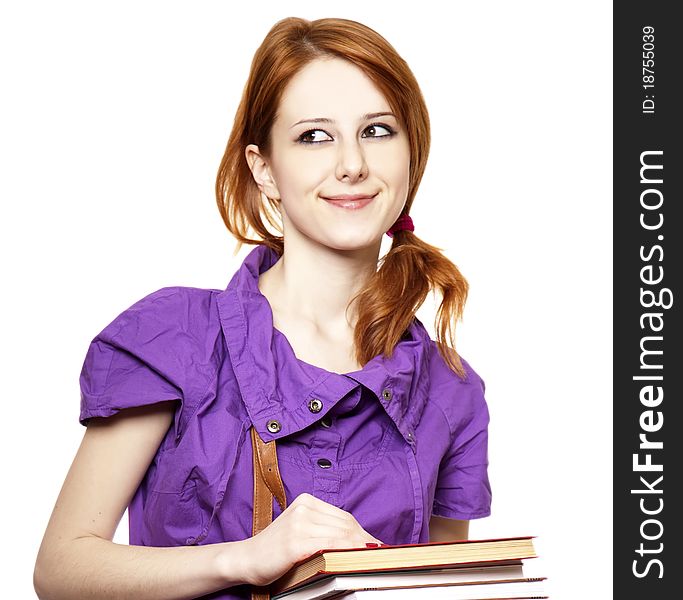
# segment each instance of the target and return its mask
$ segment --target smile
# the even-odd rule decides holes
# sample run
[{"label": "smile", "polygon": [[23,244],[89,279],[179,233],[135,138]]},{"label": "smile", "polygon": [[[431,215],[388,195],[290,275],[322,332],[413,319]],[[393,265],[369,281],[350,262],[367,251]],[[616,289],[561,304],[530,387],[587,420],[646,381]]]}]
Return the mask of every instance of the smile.
[{"label": "smile", "polygon": [[337,199],[331,199],[323,197],[324,200],[330,204],[340,208],[351,210],[357,210],[362,208],[369,204],[375,198],[377,194],[373,195],[375,196],[356,197]]}]

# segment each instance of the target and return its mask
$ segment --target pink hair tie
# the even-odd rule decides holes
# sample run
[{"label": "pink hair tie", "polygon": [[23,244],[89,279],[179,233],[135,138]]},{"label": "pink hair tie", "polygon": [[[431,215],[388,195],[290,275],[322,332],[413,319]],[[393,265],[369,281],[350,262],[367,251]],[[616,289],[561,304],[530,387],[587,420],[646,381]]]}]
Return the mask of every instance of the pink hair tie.
[{"label": "pink hair tie", "polygon": [[394,237],[394,233],[398,231],[405,230],[414,231],[414,225],[412,219],[408,214],[405,214],[400,216],[397,220],[392,226],[386,233],[390,237]]}]

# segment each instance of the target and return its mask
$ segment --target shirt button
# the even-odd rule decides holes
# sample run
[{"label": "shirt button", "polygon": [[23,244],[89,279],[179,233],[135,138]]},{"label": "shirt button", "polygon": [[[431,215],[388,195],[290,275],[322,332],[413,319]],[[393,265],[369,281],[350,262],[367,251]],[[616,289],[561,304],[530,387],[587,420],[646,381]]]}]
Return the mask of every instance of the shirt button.
[{"label": "shirt button", "polygon": [[269,432],[274,433],[278,433],[281,429],[281,425],[279,421],[275,420],[269,420],[267,423],[267,428]]},{"label": "shirt button", "polygon": [[331,467],[332,465],[331,461],[325,458],[320,458],[322,459],[318,459],[317,464],[322,468],[326,469]]},{"label": "shirt button", "polygon": [[326,414],[320,421],[320,425],[325,428],[330,428],[332,424],[332,420],[330,416]]},{"label": "shirt button", "polygon": [[323,407],[323,405],[322,401],[316,398],[314,398],[309,401],[308,406],[309,410],[313,413],[317,413],[321,411]]},{"label": "shirt button", "polygon": [[410,431],[408,431],[407,434],[407,438],[411,441],[415,440],[414,439],[414,434]]},{"label": "shirt button", "polygon": [[382,394],[384,399],[389,400],[391,399],[392,395],[392,393],[390,389],[387,388],[383,390]]}]

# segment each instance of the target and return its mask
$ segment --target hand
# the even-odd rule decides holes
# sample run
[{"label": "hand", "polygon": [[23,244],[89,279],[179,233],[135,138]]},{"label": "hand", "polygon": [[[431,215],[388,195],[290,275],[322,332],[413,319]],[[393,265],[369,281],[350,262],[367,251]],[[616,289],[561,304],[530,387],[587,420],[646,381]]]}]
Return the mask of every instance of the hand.
[{"label": "hand", "polygon": [[259,586],[267,585],[286,573],[293,565],[322,549],[364,547],[367,542],[382,543],[363,529],[352,514],[307,493],[302,493],[269,525],[257,535],[245,540],[245,573],[248,583]]}]

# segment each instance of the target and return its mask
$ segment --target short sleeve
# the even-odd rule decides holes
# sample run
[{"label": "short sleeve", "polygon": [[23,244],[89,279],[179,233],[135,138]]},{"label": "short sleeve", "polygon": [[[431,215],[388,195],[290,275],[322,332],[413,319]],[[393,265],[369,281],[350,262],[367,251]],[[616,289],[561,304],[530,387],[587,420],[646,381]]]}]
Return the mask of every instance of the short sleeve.
[{"label": "short sleeve", "polygon": [[163,401],[178,400],[183,403],[182,378],[178,369],[177,348],[179,340],[178,329],[179,311],[184,303],[180,300],[181,288],[162,288],[138,301],[120,314],[91,341],[86,353],[79,380],[81,396],[79,422],[86,426],[90,417],[108,417],[123,409],[153,404]]},{"label": "short sleeve", "polygon": [[452,432],[452,439],[450,447],[441,461],[436,487],[432,515],[455,519],[468,520],[489,516],[492,496],[488,475],[488,434],[489,414],[484,395],[485,387],[483,381],[467,366],[469,372],[467,383],[459,385],[451,406]]}]

